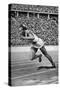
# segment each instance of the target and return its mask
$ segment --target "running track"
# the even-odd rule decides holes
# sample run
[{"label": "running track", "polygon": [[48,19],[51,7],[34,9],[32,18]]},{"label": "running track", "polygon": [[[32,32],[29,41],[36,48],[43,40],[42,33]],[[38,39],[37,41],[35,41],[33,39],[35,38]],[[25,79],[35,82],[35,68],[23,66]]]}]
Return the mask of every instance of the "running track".
[{"label": "running track", "polygon": [[[11,56],[12,64],[11,66],[12,70],[11,72],[12,76],[12,80],[11,78],[12,82],[12,85],[15,86],[30,85],[34,85],[49,84],[53,84],[51,83],[56,84],[58,84],[58,49],[53,49],[52,46],[50,50],[48,50],[48,51],[51,56],[52,56],[55,63],[57,67],[56,69],[47,69],[43,68],[39,70],[37,70],[38,67],[44,65],[42,66],[47,65],[48,66],[49,65],[50,67],[50,64],[47,59],[43,56],[42,59],[43,60],[40,64],[38,61],[38,59],[37,59],[33,61],[32,61],[29,59],[27,59],[31,57],[29,57],[29,53],[25,52],[24,53],[22,52],[18,52],[22,50],[20,49],[21,50],[17,49],[19,50],[15,49],[13,49],[18,51],[12,51],[12,58]],[[38,52],[39,54],[39,51]]]}]

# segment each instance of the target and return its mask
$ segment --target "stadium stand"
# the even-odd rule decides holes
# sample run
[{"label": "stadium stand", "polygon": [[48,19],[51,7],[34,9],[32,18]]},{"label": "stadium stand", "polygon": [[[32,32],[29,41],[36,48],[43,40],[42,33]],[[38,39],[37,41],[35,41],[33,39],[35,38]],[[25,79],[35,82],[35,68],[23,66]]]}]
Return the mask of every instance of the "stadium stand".
[{"label": "stadium stand", "polygon": [[31,44],[29,43],[25,40],[22,40],[20,39],[21,33],[19,30],[19,26],[24,23],[28,28],[30,30],[34,30],[34,33],[36,33],[38,37],[42,38],[46,43],[44,44],[49,45],[58,45],[58,7],[48,6],[31,5],[26,5],[20,4],[22,5],[17,4],[13,4],[13,6],[11,3],[11,10],[9,11],[11,16],[11,44],[12,46],[19,45],[24,45]]}]

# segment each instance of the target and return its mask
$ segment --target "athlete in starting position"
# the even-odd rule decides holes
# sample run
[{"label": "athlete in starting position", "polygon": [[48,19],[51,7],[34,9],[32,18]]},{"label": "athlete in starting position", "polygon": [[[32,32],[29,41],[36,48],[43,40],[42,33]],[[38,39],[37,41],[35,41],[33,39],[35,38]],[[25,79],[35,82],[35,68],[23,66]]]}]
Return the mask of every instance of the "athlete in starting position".
[{"label": "athlete in starting position", "polygon": [[[42,54],[38,55],[36,55],[37,50],[40,49],[42,53],[43,53],[46,58],[49,58],[47,59],[51,62],[52,66],[49,68],[55,68],[56,67],[54,62],[53,62],[52,58],[48,53],[45,48],[43,40],[40,38],[39,39],[37,35],[33,33],[33,31],[26,29],[28,28],[24,25],[21,25],[19,29],[20,30],[22,30],[22,38],[21,36],[22,39],[31,40],[31,45],[32,43],[31,50],[33,51],[33,55],[31,60],[33,60],[39,57],[39,62],[41,62],[42,58],[41,60]],[[47,68],[48,68],[48,67],[47,66]]]}]

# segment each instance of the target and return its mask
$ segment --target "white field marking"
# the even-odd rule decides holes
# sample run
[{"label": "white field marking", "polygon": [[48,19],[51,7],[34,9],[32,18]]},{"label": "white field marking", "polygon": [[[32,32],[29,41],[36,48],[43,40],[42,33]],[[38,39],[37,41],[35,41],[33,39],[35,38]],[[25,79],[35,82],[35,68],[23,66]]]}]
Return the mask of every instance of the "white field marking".
[{"label": "white field marking", "polygon": [[[11,52],[30,52],[31,51],[30,47],[31,49],[31,46],[22,46],[18,47],[11,47]],[[55,51],[58,50],[58,46],[45,46],[45,48],[49,51],[53,51],[51,50]]]},{"label": "white field marking", "polygon": [[25,77],[30,76],[36,74],[34,75],[39,74],[52,71],[57,70],[55,69],[51,70],[53,69],[45,71],[33,73],[26,75],[21,76],[12,78],[12,79],[16,79]]}]

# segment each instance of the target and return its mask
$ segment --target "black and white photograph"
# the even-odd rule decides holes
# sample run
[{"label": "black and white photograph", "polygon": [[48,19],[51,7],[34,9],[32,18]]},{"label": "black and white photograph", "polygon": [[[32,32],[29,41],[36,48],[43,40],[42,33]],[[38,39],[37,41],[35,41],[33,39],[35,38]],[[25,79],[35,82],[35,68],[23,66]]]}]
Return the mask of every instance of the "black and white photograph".
[{"label": "black and white photograph", "polygon": [[59,83],[58,72],[59,66],[58,61],[58,48],[59,44],[58,39],[58,27],[59,23],[58,20],[59,10],[58,12],[59,7],[57,6],[42,5],[24,4],[16,4],[13,3],[8,5],[8,29],[9,27],[8,34],[8,40],[9,44],[8,46],[9,50],[8,61],[9,66],[8,75],[8,82],[9,86],[26,86],[39,85],[43,85],[58,84]]}]

